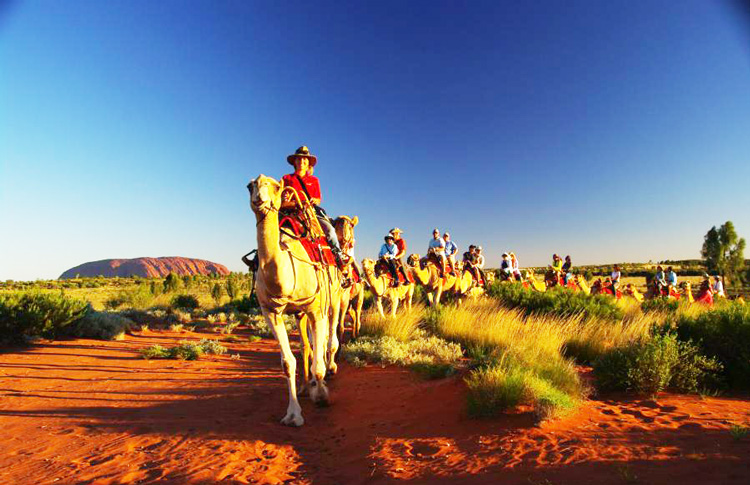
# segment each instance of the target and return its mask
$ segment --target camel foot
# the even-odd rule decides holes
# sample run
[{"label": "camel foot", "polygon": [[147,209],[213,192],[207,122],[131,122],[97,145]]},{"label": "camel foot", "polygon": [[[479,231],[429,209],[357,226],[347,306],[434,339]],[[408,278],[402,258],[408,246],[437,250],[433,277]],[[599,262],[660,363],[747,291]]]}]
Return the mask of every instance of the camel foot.
[{"label": "camel foot", "polygon": [[313,401],[317,406],[322,407],[326,407],[330,405],[329,392],[325,383],[323,382],[312,381],[310,385],[310,396]]},{"label": "camel foot", "polygon": [[327,374],[328,376],[332,376],[336,374],[337,374],[338,368],[338,367],[335,361],[332,361],[329,366]]},{"label": "camel foot", "polygon": [[289,412],[281,421],[281,424],[288,426],[301,427],[304,423],[304,419],[300,413]]}]

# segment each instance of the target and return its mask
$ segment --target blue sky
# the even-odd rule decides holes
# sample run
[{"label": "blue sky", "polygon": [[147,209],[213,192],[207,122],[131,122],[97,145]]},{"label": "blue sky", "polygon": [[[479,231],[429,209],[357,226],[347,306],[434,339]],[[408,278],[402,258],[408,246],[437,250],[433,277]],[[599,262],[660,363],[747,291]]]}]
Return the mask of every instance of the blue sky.
[{"label": "blue sky", "polygon": [[330,214],[359,215],[357,258],[374,256],[388,228],[401,226],[411,250],[424,254],[432,227],[451,231],[458,245],[483,244],[494,266],[503,250],[515,250],[523,265],[546,264],[553,252],[569,254],[577,264],[696,258],[707,229],[731,219],[741,236],[750,237],[750,38],[748,22],[730,3],[702,1],[441,2],[49,1],[0,2],[0,219],[0,279],[53,278],[72,266],[95,259],[174,255],[203,258],[243,271],[239,257],[255,246],[255,227],[245,185],[260,173],[279,178],[289,169],[284,157],[304,143],[320,158],[315,174],[321,179],[324,206]]}]

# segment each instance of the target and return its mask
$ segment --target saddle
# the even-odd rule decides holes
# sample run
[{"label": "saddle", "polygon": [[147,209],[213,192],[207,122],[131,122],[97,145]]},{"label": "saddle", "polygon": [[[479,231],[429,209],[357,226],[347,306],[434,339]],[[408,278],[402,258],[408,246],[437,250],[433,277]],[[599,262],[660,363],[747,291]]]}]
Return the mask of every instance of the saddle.
[{"label": "saddle", "polygon": [[299,241],[302,245],[310,258],[313,262],[322,263],[331,266],[336,266],[335,258],[327,241],[324,236],[314,237],[311,232],[306,226],[302,217],[297,212],[286,212],[280,216],[279,225],[281,232]]},{"label": "saddle", "polygon": [[[391,275],[387,265],[383,259],[379,259],[375,265],[375,274],[376,278],[381,276],[385,276],[389,284],[391,283],[393,279]],[[399,284],[403,284],[407,283],[410,284],[415,283],[412,273],[409,271],[404,271],[407,276],[407,280],[404,280],[403,271],[397,271],[398,280]]]}]

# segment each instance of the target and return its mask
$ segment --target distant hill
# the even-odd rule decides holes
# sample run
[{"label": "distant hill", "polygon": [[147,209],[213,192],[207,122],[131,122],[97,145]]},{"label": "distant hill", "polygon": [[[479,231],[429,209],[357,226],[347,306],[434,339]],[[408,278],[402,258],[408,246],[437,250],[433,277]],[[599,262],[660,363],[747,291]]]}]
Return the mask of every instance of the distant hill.
[{"label": "distant hill", "polygon": [[231,272],[223,265],[204,260],[180,257],[163,257],[155,258],[144,257],[131,259],[110,259],[85,263],[65,271],[59,279],[75,278],[77,276],[86,277],[100,276],[109,277],[126,277],[130,276],[153,277],[164,277],[171,272],[180,275],[188,275],[199,274],[206,275],[214,273],[223,275],[227,275]]}]

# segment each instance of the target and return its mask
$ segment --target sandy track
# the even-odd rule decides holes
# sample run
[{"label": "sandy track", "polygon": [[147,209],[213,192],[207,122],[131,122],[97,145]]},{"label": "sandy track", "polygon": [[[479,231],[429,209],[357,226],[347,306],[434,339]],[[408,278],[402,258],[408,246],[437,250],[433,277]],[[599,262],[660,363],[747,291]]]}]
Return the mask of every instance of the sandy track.
[{"label": "sandy track", "polygon": [[532,414],[521,412],[491,420],[472,420],[464,417],[464,389],[460,378],[426,382],[402,369],[371,367],[358,370],[345,365],[331,385],[333,406],[317,409],[307,400],[302,401],[306,425],[299,430],[278,425],[286,407],[286,392],[275,342],[266,340],[252,344],[227,344],[240,359],[223,356],[192,362],[142,360],[136,349],[156,343],[169,344],[206,335],[153,332],[113,342],[82,340],[56,342],[0,354],[0,484],[217,483],[306,483],[327,484],[386,483],[516,483],[520,484],[609,483],[746,483],[750,472],[750,439],[735,441],[727,431],[732,424],[750,425],[750,399],[661,396],[657,401],[614,397],[590,401],[575,415],[540,427],[534,426]]}]

